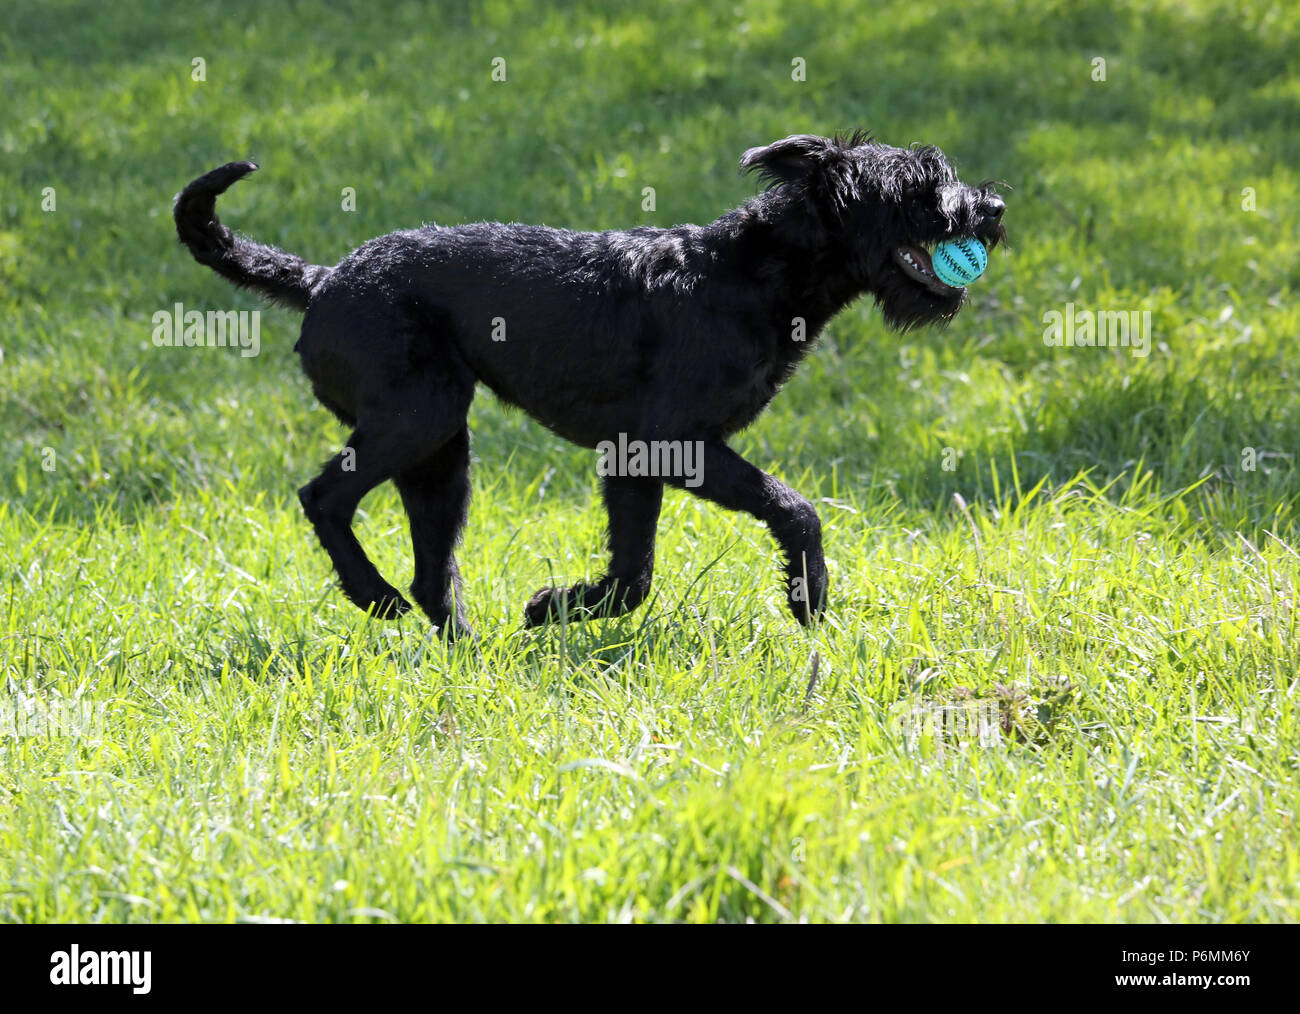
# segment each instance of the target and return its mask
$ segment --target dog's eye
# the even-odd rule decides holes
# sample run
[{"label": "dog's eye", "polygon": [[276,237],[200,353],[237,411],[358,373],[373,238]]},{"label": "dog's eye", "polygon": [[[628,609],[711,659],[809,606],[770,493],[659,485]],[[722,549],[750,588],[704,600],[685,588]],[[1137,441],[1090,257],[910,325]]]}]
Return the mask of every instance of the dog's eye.
[{"label": "dog's eye", "polygon": [[904,199],[904,209],[909,221],[914,227],[925,228],[932,226],[941,216],[935,204],[934,193],[926,194],[918,190],[915,195]]}]

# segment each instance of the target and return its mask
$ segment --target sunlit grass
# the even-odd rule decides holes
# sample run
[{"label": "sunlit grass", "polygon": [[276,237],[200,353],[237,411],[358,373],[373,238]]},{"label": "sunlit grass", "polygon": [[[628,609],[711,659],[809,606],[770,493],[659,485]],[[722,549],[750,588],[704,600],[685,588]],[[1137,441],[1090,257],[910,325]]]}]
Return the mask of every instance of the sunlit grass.
[{"label": "sunlit grass", "polygon": [[[23,1],[0,39],[0,312],[3,316],[0,660],[8,709],[77,698],[103,708],[93,735],[0,737],[0,918],[11,920],[1295,920],[1299,914],[1296,511],[1299,135],[1293,128],[1297,27],[1265,9],[1233,16],[1217,3],[887,5],[669,2],[656,14],[606,4],[358,7],[216,3],[202,13],[129,0],[111,6]],[[373,623],[342,599],[293,493],[344,437],[296,372],[293,315],[264,310],[261,355],[152,347],[149,322],[155,309],[255,307],[175,246],[169,199],[188,178],[229,158],[255,156],[265,168],[222,200],[228,223],[323,262],[390,228],[491,218],[594,228],[709,220],[753,192],[734,172],[740,151],[787,133],[868,126],[886,141],[940,143],[971,178],[1007,179],[1011,252],[997,252],[968,309],[947,332],[889,336],[867,306],[853,307],[738,448],[819,503],[832,575],[832,615],[811,635],[785,615],[773,545],[758,524],[671,493],[664,503],[654,601],[621,620],[524,632],[521,605],[543,583],[598,573],[604,557],[592,458],[482,395],[474,408],[475,498],[461,559],[478,646],[430,642],[423,617]],[[1066,305],[1153,312],[1152,354],[1045,347],[1043,314]],[[357,529],[380,569],[401,586],[410,578],[409,540],[397,496],[386,488],[367,499]],[[996,744],[916,736],[900,714],[973,702],[999,716]],[[508,82],[489,81],[494,56],[508,60]],[[1093,57],[1107,56],[1107,81],[1090,80]],[[807,60],[808,81],[790,81],[793,57]]]}]

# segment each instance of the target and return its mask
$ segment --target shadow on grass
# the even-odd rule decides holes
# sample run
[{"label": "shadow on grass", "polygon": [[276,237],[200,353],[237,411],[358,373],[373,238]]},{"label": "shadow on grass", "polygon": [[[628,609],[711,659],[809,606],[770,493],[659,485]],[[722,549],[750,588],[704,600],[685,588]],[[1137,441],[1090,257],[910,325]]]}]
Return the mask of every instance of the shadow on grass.
[{"label": "shadow on grass", "polygon": [[[1127,475],[1118,492],[1135,478],[1137,469],[1154,472],[1157,488],[1169,493],[1210,477],[1203,490],[1236,494],[1236,505],[1248,525],[1275,524],[1280,510],[1292,526],[1297,491],[1293,449],[1300,445],[1300,421],[1284,404],[1242,397],[1222,397],[1207,380],[1146,372],[1127,375],[1121,384],[1105,372],[1081,377],[1082,390],[1068,400],[1043,400],[1020,432],[988,435],[945,461],[938,421],[921,401],[909,402],[905,389],[887,391],[908,416],[908,433],[922,434],[926,446],[909,446],[893,433],[868,441],[853,424],[844,427],[837,447],[783,442],[770,466],[780,476],[813,476],[801,483],[807,496],[829,496],[828,480],[833,461],[841,477],[842,494],[859,503],[871,502],[883,487],[905,511],[928,513],[949,504],[954,493],[975,504],[1014,487],[1015,473],[1026,490],[1046,475],[1050,490],[1086,471],[1100,487]],[[532,494],[530,510],[558,502],[564,511],[599,510],[594,453],[576,449],[518,414],[490,404],[476,410],[474,421],[474,475],[481,488],[538,476],[545,486]],[[11,501],[35,516],[64,524],[87,524],[106,514],[126,524],[140,523],[164,510],[185,510],[192,499],[202,512],[211,511],[211,477],[190,496],[175,477],[194,466],[189,455],[177,454],[170,474],[159,470],[168,458],[163,452],[148,473],[105,464],[105,475],[92,482],[66,463],[57,482],[37,482]],[[344,436],[321,411],[319,432],[303,433],[292,448],[276,447],[276,458],[290,454],[299,463],[287,469],[272,461],[244,472],[242,499],[292,507],[294,492]],[[732,443],[757,462],[767,458],[753,449],[755,439],[778,438],[795,418],[793,405],[778,409]],[[490,491],[471,508],[470,527],[492,506]],[[818,393],[803,391],[799,400],[819,403]]]}]

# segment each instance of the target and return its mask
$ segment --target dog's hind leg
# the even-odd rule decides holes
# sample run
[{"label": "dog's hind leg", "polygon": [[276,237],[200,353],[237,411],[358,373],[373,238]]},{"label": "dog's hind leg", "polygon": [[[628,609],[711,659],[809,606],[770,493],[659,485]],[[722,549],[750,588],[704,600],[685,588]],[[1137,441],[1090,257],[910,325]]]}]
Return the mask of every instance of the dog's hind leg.
[{"label": "dog's hind leg", "polygon": [[469,471],[469,430],[463,426],[460,431],[426,460],[397,474],[395,481],[408,515],[414,551],[415,571],[410,593],[443,635],[449,638],[472,635],[465,616],[460,577],[454,554],[454,549],[465,520],[470,494]]},{"label": "dog's hind leg", "polygon": [[411,609],[409,602],[382,577],[366,555],[351,528],[351,523],[357,507],[365,495],[393,475],[396,465],[387,453],[376,453],[376,442],[364,426],[358,426],[342,452],[329,461],[320,475],[299,490],[299,498],[305,513],[333,564],[344,592],[350,600],[360,608],[385,618],[397,616]]},{"label": "dog's hind leg", "polygon": [[786,555],[787,601],[790,611],[801,624],[809,624],[825,610],[827,578],[823,552],[820,520],[813,505],[799,493],[745,460],[720,440],[703,441],[703,455],[698,486],[688,486],[681,477],[668,479],[673,485],[727,508],[748,513],[767,525]]},{"label": "dog's hind leg", "polygon": [[465,428],[465,416],[472,393],[472,383],[457,386],[446,377],[424,372],[410,375],[399,388],[387,388],[357,413],[358,422],[347,447],[327,464],[321,474],[298,491],[302,506],[336,569],[344,593],[359,607],[384,618],[399,615],[411,607],[404,597],[383,578],[366,555],[350,526],[360,500],[376,486],[430,460]]},{"label": "dog's hind leg", "polygon": [[635,609],[648,595],[653,575],[656,526],[662,503],[663,485],[658,479],[610,476],[603,480],[603,495],[609,518],[608,538],[611,558],[607,575],[594,584],[579,584],[566,588],[543,588],[533,595],[525,609],[525,626],[535,626],[564,616],[573,620],[619,615]]}]

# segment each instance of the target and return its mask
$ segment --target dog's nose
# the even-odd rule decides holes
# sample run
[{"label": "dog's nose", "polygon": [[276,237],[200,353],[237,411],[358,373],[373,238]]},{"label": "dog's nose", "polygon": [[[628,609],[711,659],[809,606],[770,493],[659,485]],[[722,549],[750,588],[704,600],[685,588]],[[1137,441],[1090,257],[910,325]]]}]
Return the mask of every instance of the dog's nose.
[{"label": "dog's nose", "polygon": [[994,219],[1000,219],[1005,209],[1005,204],[1001,197],[995,194],[985,195],[982,204],[983,210],[986,215]]}]

